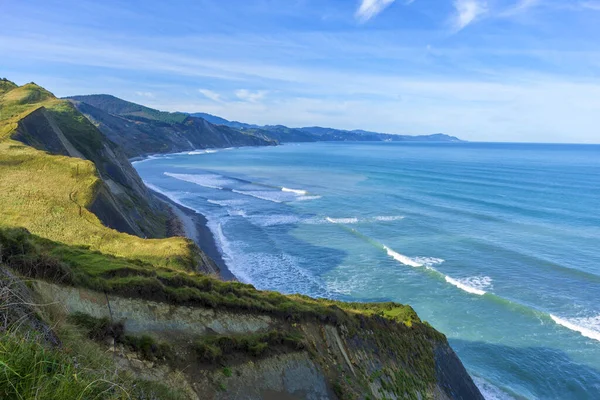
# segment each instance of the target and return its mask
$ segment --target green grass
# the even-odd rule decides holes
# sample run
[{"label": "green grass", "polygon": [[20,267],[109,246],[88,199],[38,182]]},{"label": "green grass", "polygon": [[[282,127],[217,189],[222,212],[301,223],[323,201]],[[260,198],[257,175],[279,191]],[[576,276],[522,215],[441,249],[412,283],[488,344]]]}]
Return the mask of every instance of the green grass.
[{"label": "green grass", "polygon": [[0,337],[0,399],[43,399],[47,400],[82,399],[137,399],[146,398],[170,400],[178,400],[186,398],[180,391],[162,384],[136,379],[125,373],[115,374],[115,367],[99,348],[79,338],[70,338],[63,342],[63,347],[54,348],[46,345],[32,335],[24,336],[14,332],[5,332]]},{"label": "green grass", "polygon": [[115,256],[142,260],[157,266],[183,270],[192,268],[197,262],[194,245],[189,239],[177,238],[146,240],[105,227],[95,215],[88,210],[95,198],[102,183],[94,163],[76,158],[52,155],[25,145],[10,138],[17,128],[18,121],[40,107],[44,106],[69,136],[92,160],[102,163],[97,150],[103,145],[99,140],[100,135],[90,123],[67,102],[54,98],[51,93],[33,84],[28,84],[0,95],[0,205],[0,227],[23,227],[32,233],[55,242],[78,246],[88,246],[92,250]]},{"label": "green grass", "polygon": [[120,115],[128,117],[132,119],[149,120],[170,124],[175,124],[184,122],[188,115],[183,113],[177,112],[172,113],[160,111],[120,99],[110,95],[90,95],[86,96],[75,96],[74,99],[78,101],[83,101],[112,114]]},{"label": "green grass", "polygon": [[[305,348],[303,337],[299,332],[282,330],[272,330],[267,332],[239,335],[215,335],[200,337],[194,344],[197,356],[200,361],[213,363],[219,361],[228,356],[235,355],[236,358],[241,354],[249,355],[253,357],[260,357],[277,350],[288,351],[299,351]],[[225,368],[222,373],[231,375],[231,370]]]}]

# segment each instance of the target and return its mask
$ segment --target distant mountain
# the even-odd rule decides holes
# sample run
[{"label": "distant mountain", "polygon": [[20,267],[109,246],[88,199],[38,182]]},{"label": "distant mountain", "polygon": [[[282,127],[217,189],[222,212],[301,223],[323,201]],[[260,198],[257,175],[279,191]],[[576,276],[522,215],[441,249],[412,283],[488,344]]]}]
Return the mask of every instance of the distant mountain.
[{"label": "distant mountain", "polygon": [[68,98],[80,112],[85,115],[112,141],[119,145],[129,157],[151,154],[192,150],[201,148],[275,145],[279,142],[262,132],[248,132],[222,125],[215,125],[204,119],[181,113],[173,113],[160,111],[126,101],[110,95],[98,95],[74,96]]},{"label": "distant mountain", "polygon": [[345,130],[313,126],[315,127],[292,128],[281,125],[268,125],[262,126],[227,120],[217,116],[205,113],[194,113],[190,116],[200,117],[212,123],[227,126],[256,134],[262,134],[267,135],[276,140],[283,143],[288,142],[342,141],[418,141],[441,142],[460,142],[461,140],[455,137],[439,133],[428,135],[419,135],[415,136],[373,132],[362,130]]}]

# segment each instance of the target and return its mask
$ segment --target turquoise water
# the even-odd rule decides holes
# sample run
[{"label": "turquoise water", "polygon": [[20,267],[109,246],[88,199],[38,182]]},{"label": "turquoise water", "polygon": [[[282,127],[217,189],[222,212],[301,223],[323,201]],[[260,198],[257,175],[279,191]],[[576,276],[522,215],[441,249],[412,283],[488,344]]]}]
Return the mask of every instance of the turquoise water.
[{"label": "turquoise water", "polygon": [[230,270],[241,280],[260,288],[347,300],[376,301],[392,300],[412,305],[422,317],[445,334],[488,399],[600,399],[600,146],[456,143],[316,143],[265,148],[245,148],[153,157],[134,165],[148,185],[206,216]]}]

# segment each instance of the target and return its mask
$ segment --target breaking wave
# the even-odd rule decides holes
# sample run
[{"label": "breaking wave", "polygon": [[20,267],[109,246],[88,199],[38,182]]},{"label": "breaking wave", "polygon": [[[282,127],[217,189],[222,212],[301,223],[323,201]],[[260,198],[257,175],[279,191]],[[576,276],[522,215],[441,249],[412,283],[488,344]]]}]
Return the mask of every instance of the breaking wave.
[{"label": "breaking wave", "polygon": [[243,195],[249,196],[263,200],[282,204],[283,200],[277,196],[277,192],[269,191],[244,191],[233,189],[232,192],[237,193]]},{"label": "breaking wave", "polygon": [[482,296],[487,293],[483,289],[490,286],[492,279],[486,276],[482,277],[472,277],[460,279],[455,279],[445,275],[445,281],[457,287],[466,292]]},{"label": "breaking wave", "polygon": [[309,193],[306,190],[292,189],[284,187],[282,187],[280,191],[293,193],[300,196],[305,196]]},{"label": "breaking wave", "polygon": [[166,172],[164,172],[164,175],[183,181],[189,182],[204,187],[215,189],[222,190],[224,186],[233,184],[234,182],[219,175],[213,174],[181,174]]},{"label": "breaking wave", "polygon": [[576,318],[567,320],[567,319],[560,318],[550,313],[550,316],[554,322],[573,331],[578,332],[585,337],[600,341],[600,315],[595,317],[587,318]]},{"label": "breaking wave", "polygon": [[358,218],[334,218],[326,217],[326,220],[331,223],[336,224],[353,224],[358,223]]}]

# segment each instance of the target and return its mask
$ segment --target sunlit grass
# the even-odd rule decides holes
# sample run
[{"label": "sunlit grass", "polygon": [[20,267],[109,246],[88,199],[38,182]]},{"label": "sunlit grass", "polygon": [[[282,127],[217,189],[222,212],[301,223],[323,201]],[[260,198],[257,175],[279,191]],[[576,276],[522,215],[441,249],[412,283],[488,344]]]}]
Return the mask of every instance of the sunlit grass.
[{"label": "sunlit grass", "polygon": [[196,262],[192,242],[183,238],[146,240],[105,227],[95,215],[88,210],[95,198],[102,183],[93,162],[76,158],[49,154],[25,145],[9,137],[15,133],[20,119],[42,106],[47,108],[63,125],[70,124],[68,129],[76,131],[79,125],[83,134],[75,138],[81,140],[83,147],[87,146],[86,152],[93,153],[102,143],[86,142],[85,132],[90,123],[67,102],[56,99],[48,92],[34,85],[29,84],[10,91],[0,97],[0,205],[0,227],[24,227],[32,233],[59,243],[84,246],[111,255],[143,260],[155,265],[188,270]]}]

